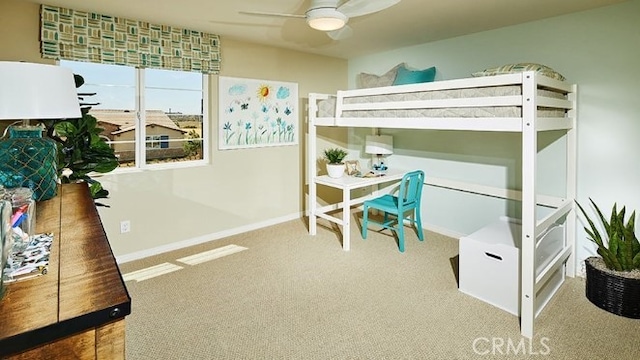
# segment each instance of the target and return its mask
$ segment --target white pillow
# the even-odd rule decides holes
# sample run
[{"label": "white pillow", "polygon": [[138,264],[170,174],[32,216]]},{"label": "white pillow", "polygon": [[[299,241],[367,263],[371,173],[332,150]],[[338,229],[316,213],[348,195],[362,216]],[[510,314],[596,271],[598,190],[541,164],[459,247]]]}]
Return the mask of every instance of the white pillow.
[{"label": "white pillow", "polygon": [[361,89],[366,88],[389,86],[393,85],[395,79],[399,68],[405,65],[405,63],[400,63],[388,71],[384,74],[380,76],[374,74],[362,73],[358,74],[356,78],[357,88]]},{"label": "white pillow", "polygon": [[565,77],[551,68],[547,66],[541,64],[533,63],[517,63],[515,64],[509,64],[503,65],[498,67],[488,68],[484,70],[472,73],[473,77],[489,76],[501,74],[520,73],[526,71],[534,71],[548,77],[562,81],[564,81]]}]

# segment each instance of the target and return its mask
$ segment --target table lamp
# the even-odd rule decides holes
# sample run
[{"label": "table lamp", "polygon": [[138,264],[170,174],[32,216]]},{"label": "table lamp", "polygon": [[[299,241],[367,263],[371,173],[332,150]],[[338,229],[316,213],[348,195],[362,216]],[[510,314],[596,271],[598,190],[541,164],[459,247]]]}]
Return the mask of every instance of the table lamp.
[{"label": "table lamp", "polygon": [[393,137],[389,135],[370,135],[366,136],[365,149],[365,153],[373,155],[376,155],[376,161],[372,165],[372,170],[380,172],[380,174],[384,174],[388,168],[383,159],[384,156],[393,154]]},{"label": "table lamp", "polygon": [[55,196],[57,185],[56,157],[57,153],[55,142],[51,139],[42,137],[43,126],[30,125],[29,120],[81,118],[81,112],[73,73],[70,69],[54,65],[20,62],[0,61],[0,120],[22,120],[22,125],[9,125],[9,139],[0,140],[0,184],[6,187],[30,187],[33,191],[35,200],[45,200]]}]

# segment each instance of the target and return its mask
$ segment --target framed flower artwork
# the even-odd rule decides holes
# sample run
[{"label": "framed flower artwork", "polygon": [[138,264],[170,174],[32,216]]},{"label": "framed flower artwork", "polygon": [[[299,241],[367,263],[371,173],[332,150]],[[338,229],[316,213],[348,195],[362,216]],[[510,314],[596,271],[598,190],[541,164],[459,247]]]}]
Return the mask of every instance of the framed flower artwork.
[{"label": "framed flower artwork", "polygon": [[218,127],[219,139],[218,144],[220,150],[274,146],[298,145],[298,125],[299,121],[298,104],[298,83],[230,77],[219,77],[219,123]]}]

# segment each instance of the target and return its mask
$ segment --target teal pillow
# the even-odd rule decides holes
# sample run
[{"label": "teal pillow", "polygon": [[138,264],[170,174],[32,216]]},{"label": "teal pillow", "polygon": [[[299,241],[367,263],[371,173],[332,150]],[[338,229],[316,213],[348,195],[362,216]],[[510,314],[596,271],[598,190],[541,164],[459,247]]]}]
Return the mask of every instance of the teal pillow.
[{"label": "teal pillow", "polygon": [[403,66],[398,69],[397,74],[395,79],[393,85],[399,85],[419,83],[429,82],[433,82],[435,80],[436,68],[432,67],[422,70],[409,70]]}]

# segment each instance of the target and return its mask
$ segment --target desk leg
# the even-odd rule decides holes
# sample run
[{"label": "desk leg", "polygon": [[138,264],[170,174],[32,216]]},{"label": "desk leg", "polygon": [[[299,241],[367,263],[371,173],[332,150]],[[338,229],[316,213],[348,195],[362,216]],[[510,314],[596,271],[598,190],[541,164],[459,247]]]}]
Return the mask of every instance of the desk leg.
[{"label": "desk leg", "polygon": [[317,208],[317,185],[312,178],[309,183],[309,231],[310,235],[316,235],[317,231],[317,218],[316,214]]},{"label": "desk leg", "polygon": [[350,189],[343,189],[343,226],[342,230],[343,234],[343,251],[350,251],[350,206],[351,208],[350,201]]}]

